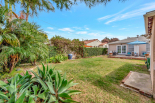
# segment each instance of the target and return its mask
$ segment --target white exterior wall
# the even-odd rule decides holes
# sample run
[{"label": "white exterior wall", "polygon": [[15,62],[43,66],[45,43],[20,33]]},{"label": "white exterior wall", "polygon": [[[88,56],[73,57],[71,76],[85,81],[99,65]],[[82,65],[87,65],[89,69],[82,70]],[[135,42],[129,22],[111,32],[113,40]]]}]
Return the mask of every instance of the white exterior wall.
[{"label": "white exterior wall", "polygon": [[109,48],[109,46],[110,45],[107,44],[103,45],[103,48]]},{"label": "white exterior wall", "polygon": [[90,43],[87,44],[87,46],[98,47],[100,47],[98,46],[102,43],[98,40],[94,41]]},{"label": "white exterior wall", "polygon": [[102,48],[109,48],[109,45],[108,44],[106,44],[98,47]]}]

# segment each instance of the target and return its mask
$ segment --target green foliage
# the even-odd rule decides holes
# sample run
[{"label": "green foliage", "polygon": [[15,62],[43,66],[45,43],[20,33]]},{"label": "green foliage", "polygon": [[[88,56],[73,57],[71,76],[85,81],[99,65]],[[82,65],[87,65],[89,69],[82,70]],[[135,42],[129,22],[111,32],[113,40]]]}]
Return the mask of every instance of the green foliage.
[{"label": "green foliage", "polygon": [[[72,39],[74,40],[67,39],[63,37],[59,36],[54,36],[56,37],[51,38],[51,44],[53,44],[57,53],[60,54],[65,54],[63,53],[68,54],[73,51],[77,54],[81,54],[79,55],[83,56],[83,52],[84,42],[79,40],[80,39]],[[53,50],[52,52],[54,52]]]},{"label": "green foliage", "polygon": [[68,57],[64,55],[60,54],[57,55],[53,57],[51,57],[48,59],[47,60],[48,63],[61,63],[59,62],[64,61],[68,59]]},{"label": "green foliage", "polygon": [[53,57],[53,56],[57,55],[57,52],[55,47],[53,46],[49,46],[49,57]]},{"label": "green foliage", "polygon": [[[4,70],[0,71],[0,80],[7,79],[12,77],[16,75],[17,74],[19,74],[23,72],[23,69],[21,67],[19,71],[16,71],[16,68],[14,68],[11,73],[7,72],[3,72],[3,71]],[[9,68],[6,70],[9,71]]]},{"label": "green foliage", "polygon": [[146,61],[147,65],[147,69],[150,69],[150,58],[147,58],[147,63]]},{"label": "green foliage", "polygon": [[76,55],[76,59],[78,59],[82,58],[81,55]]},{"label": "green foliage", "polygon": [[43,70],[41,70],[38,66],[38,74],[32,71],[31,71],[34,75],[33,79],[32,77],[27,71],[26,74],[23,76],[22,76],[18,74],[13,77],[14,78],[9,79],[7,84],[2,81],[0,81],[0,100],[1,102],[16,103],[29,103],[42,102],[46,103],[57,102],[57,103],[62,102],[60,103],[69,102],[74,102],[76,101],[72,100],[71,95],[80,93],[81,92],[77,90],[73,90],[69,89],[71,87],[75,85],[77,85],[77,83],[73,83],[73,81],[68,81],[66,78],[66,74],[62,75],[57,71],[52,68],[53,69],[46,68],[43,64]]},{"label": "green foliage", "polygon": [[8,78],[8,82],[7,84],[2,81],[0,81],[0,101],[3,103],[3,102],[12,103],[22,103],[24,101],[26,94],[27,91],[25,90],[31,86],[31,85],[30,81],[32,76],[27,72],[24,76],[22,76],[18,74],[16,74],[13,78],[9,79]]},{"label": "green foliage", "polygon": [[15,19],[8,22],[7,23],[8,17],[5,15],[8,15],[8,12],[3,12],[6,11],[3,6],[0,6],[0,13],[2,13],[0,16],[1,20],[0,35],[0,64],[2,65],[0,68],[3,68],[3,71],[6,72],[9,67],[9,72],[11,72],[18,62],[18,61],[22,60],[26,60],[25,59],[33,64],[35,64],[35,61],[40,60],[46,60],[46,59],[48,56],[49,51],[48,46],[43,43],[47,41],[47,36],[41,29],[40,31],[40,26],[39,26],[34,23],[30,23],[25,21],[21,19]]},{"label": "green foliage", "polygon": [[82,53],[84,53],[84,57],[96,56],[101,55],[107,54],[107,48],[84,48],[84,52]]}]

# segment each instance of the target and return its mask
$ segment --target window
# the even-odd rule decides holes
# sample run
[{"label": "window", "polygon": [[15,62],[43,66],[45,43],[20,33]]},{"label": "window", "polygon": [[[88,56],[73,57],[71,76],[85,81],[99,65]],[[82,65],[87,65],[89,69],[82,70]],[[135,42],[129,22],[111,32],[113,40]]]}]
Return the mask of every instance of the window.
[{"label": "window", "polygon": [[147,52],[150,51],[150,44],[146,44],[146,50]]},{"label": "window", "polygon": [[126,53],[126,46],[122,46],[122,53]]},{"label": "window", "polygon": [[120,53],[121,53],[121,46],[117,46],[117,52]]},{"label": "window", "polygon": [[118,54],[126,54],[126,45],[119,45],[118,44],[117,49]]},{"label": "window", "polygon": [[133,52],[134,50],[134,45],[128,45],[128,50],[129,52]]}]

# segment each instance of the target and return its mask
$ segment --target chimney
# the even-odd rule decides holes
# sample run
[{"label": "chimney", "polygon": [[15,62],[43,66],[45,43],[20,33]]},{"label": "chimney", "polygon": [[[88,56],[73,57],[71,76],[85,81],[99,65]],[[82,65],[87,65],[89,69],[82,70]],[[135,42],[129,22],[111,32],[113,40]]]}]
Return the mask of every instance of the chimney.
[{"label": "chimney", "polygon": [[139,38],[139,35],[137,35],[137,38]]}]

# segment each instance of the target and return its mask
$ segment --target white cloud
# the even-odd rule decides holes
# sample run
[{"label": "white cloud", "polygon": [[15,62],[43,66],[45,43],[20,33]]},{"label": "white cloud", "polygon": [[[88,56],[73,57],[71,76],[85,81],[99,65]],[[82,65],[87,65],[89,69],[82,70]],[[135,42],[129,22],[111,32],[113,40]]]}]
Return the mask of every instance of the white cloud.
[{"label": "white cloud", "polygon": [[75,31],[69,28],[63,28],[61,29],[57,29],[61,31],[63,31],[71,32]]},{"label": "white cloud", "polygon": [[99,34],[97,33],[90,33],[87,35],[96,36]]},{"label": "white cloud", "polygon": [[125,8],[117,13],[110,15],[105,16],[97,19],[99,21],[105,20],[115,16],[119,14],[132,7],[132,5],[133,7],[135,3],[133,3],[133,4]]},{"label": "white cloud", "polygon": [[[103,33],[101,32],[95,33],[91,32],[93,33],[88,33],[89,36],[90,34],[91,39],[98,38],[100,40],[101,40],[106,37],[112,38],[116,37],[120,39],[120,40],[128,37],[126,36],[117,36],[113,35],[110,33]],[[89,37],[88,38],[89,40]]]},{"label": "white cloud", "polygon": [[49,27],[46,28],[53,30],[55,28]]},{"label": "white cloud", "polygon": [[122,29],[118,29],[121,30],[126,30],[128,28],[120,28]]},{"label": "white cloud", "polygon": [[123,12],[127,9],[125,9],[115,14],[110,15],[102,17],[103,18],[98,18],[98,20],[103,20],[111,18],[111,19],[104,23],[107,24],[108,24],[112,22],[119,21],[126,19],[132,18],[138,16],[142,16],[147,12],[155,9],[155,5],[154,7],[155,3],[155,2],[151,2],[153,3],[148,3],[140,6],[140,8],[135,10],[124,13],[121,12]]},{"label": "white cloud", "polygon": [[118,27],[116,26],[111,26],[114,27]]},{"label": "white cloud", "polygon": [[45,32],[49,35],[55,35],[55,33],[54,32],[46,31]]},{"label": "white cloud", "polygon": [[84,26],[85,30],[89,30],[90,29],[86,26],[88,25],[86,25]]},{"label": "white cloud", "polygon": [[76,32],[76,34],[87,34],[87,31],[78,31],[80,32]]},{"label": "white cloud", "polygon": [[84,28],[87,30],[89,30],[89,28]]},{"label": "white cloud", "polygon": [[75,29],[81,30],[81,27],[72,27]]}]

